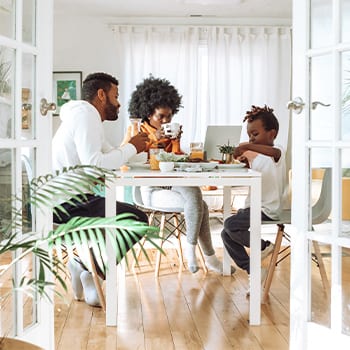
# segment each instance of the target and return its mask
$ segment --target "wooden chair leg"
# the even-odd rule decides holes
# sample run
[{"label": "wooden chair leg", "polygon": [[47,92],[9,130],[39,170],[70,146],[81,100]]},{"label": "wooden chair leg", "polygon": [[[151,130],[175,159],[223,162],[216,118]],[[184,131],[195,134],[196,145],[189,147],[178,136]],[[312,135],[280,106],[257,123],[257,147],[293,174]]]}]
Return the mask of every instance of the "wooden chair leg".
[{"label": "wooden chair leg", "polygon": [[284,225],[279,223],[278,227],[277,236],[276,235],[275,245],[270,262],[265,282],[264,281],[263,289],[262,302],[266,302],[267,296],[268,296],[272,281],[274,272],[275,270],[276,264],[281,246],[284,233]]},{"label": "wooden chair leg", "polygon": [[101,285],[99,279],[96,269],[95,261],[94,260],[91,251],[89,253],[90,261],[92,269],[92,275],[95,287],[97,291],[99,298],[101,306],[104,312],[106,312],[106,304],[105,299]]},{"label": "wooden chair leg", "polygon": [[[166,217],[166,214],[163,213],[161,216],[160,230],[159,235],[162,239],[160,243],[160,247],[162,248],[163,246],[164,240],[164,233]],[[158,249],[157,253],[155,271],[155,277],[158,277],[159,275],[160,266],[161,262],[161,253]]]},{"label": "wooden chair leg", "polygon": [[330,295],[330,287],[325,268],[322,256],[319,245],[317,241],[313,241],[314,254],[315,254],[317,261],[323,286],[324,287],[327,298],[329,301]]},{"label": "wooden chair leg", "polygon": [[[147,238],[143,237],[138,244],[136,255],[136,260],[135,258],[132,265],[132,269],[134,269],[136,265],[137,267],[136,261],[138,261],[140,257],[142,251],[141,247],[144,247],[145,241],[146,243],[146,239]],[[156,213],[152,212],[149,215],[148,222],[149,220],[149,225],[152,226],[154,219],[155,214]]]}]

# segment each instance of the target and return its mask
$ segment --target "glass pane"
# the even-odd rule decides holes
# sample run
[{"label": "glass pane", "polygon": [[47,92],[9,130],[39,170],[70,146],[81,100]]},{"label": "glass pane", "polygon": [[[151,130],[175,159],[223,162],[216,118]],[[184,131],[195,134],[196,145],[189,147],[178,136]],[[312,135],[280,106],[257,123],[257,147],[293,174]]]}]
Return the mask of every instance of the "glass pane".
[{"label": "glass pane", "polygon": [[32,118],[35,114],[33,108],[33,98],[35,63],[35,57],[30,54],[23,54],[23,68],[22,91],[22,137],[25,139],[30,139],[34,137],[34,126],[35,124]]},{"label": "glass pane", "polygon": [[23,148],[21,157],[22,171],[22,217],[23,233],[34,231],[33,222],[34,217],[33,208],[30,207],[29,201],[30,192],[29,187],[30,183],[33,178],[33,174],[34,160],[33,152],[28,148]]},{"label": "glass pane", "polygon": [[342,152],[342,191],[341,195],[342,199],[342,208],[341,206],[342,214],[342,235],[346,236],[350,238],[350,149],[343,149]]},{"label": "glass pane", "polygon": [[311,210],[309,228],[326,234],[331,234],[331,223],[332,195],[331,183],[332,173],[330,165],[331,161],[331,149],[320,148],[318,149],[313,149],[311,153],[312,174],[310,188]]},{"label": "glass pane", "polygon": [[319,103],[330,104],[332,100],[332,89],[329,87],[333,85],[332,66],[332,62],[331,55],[326,55],[312,58],[311,63],[311,75],[310,98],[312,103],[310,112],[310,137],[314,140],[328,140],[332,138],[333,134],[334,122],[332,119],[332,106],[324,106]]},{"label": "glass pane", "polygon": [[13,88],[14,84],[14,50],[10,49],[0,46],[0,139],[11,138],[13,134],[14,116],[14,108],[13,104],[14,96],[14,92]]},{"label": "glass pane", "polygon": [[341,30],[341,34],[342,42],[350,42],[350,1],[348,0],[342,0],[341,3],[341,21],[342,25]]},{"label": "glass pane", "polygon": [[[30,194],[29,187],[30,182],[33,178],[34,154],[34,150],[29,148],[23,148],[21,155],[22,179],[22,232],[25,233],[35,231],[34,222],[35,216],[34,210],[29,203],[29,198]],[[33,325],[36,319],[36,310],[35,306],[38,295],[30,293],[23,294],[24,299],[23,306],[23,326],[26,327]],[[30,253],[25,259],[22,266],[23,274],[28,278],[34,278],[36,273],[34,256]]]},{"label": "glass pane", "polygon": [[36,1],[34,0],[27,0],[23,1],[23,30],[22,28],[23,41],[29,44],[35,45],[35,7]]},{"label": "glass pane", "polygon": [[1,299],[0,326],[0,337],[7,336],[13,336],[14,317],[13,310],[14,300],[12,290],[12,282],[13,276],[12,269],[10,269],[5,272],[5,270],[11,261],[12,260],[12,256],[11,252],[6,252],[1,254],[0,255],[0,268],[4,274],[1,277],[0,291]]},{"label": "glass pane", "polygon": [[8,225],[11,223],[12,217],[12,189],[14,186],[14,178],[13,174],[14,172],[13,165],[14,163],[11,156],[11,149],[4,149],[0,149],[0,189],[1,187],[0,195],[0,240],[8,238],[11,232]]},{"label": "glass pane", "polygon": [[343,333],[349,336],[350,334],[350,291],[350,248],[342,248],[342,294],[343,298],[342,303],[343,314],[342,321],[343,319],[342,328],[342,333]]},{"label": "glass pane", "polygon": [[311,321],[323,326],[330,327],[330,322],[331,316],[330,309],[330,292],[331,270],[331,246],[314,241],[310,241],[312,255],[311,270],[311,317]]},{"label": "glass pane", "polygon": [[14,37],[14,26],[15,28],[14,13],[15,15],[14,6],[15,0],[1,0],[0,3],[0,35],[1,35],[12,38]]},{"label": "glass pane", "polygon": [[342,53],[342,109],[341,132],[341,136],[342,140],[350,140],[350,51]]},{"label": "glass pane", "polygon": [[310,29],[311,40],[310,47],[315,48],[327,46],[331,44],[332,40],[332,0],[311,0],[311,6],[310,23],[311,31]]}]

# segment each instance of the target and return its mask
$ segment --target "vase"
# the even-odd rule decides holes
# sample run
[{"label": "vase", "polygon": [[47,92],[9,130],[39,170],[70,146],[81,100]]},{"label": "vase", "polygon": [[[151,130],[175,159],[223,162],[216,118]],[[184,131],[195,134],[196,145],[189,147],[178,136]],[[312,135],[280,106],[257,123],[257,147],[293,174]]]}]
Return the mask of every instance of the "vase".
[{"label": "vase", "polygon": [[231,164],[233,161],[233,154],[231,153],[222,153],[222,161],[226,164]]}]

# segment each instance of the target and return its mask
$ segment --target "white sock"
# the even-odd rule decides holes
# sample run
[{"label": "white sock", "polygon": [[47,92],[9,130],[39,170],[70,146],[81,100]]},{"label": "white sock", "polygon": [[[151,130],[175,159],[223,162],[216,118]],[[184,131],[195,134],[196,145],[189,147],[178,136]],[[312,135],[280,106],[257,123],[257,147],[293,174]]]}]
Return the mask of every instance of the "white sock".
[{"label": "white sock", "polygon": [[[223,263],[217,258],[215,254],[214,254],[210,256],[204,255],[206,265],[209,270],[220,274],[222,275],[223,273]],[[231,276],[236,270],[232,265],[231,268]]]},{"label": "white sock", "polygon": [[190,272],[195,273],[199,270],[199,268],[196,255],[196,245],[195,245],[188,243],[187,242],[186,252],[186,256],[188,264],[188,268]]},{"label": "white sock", "polygon": [[82,300],[84,299],[83,286],[80,277],[81,273],[86,270],[84,270],[80,263],[73,259],[69,259],[67,266],[71,276],[71,283],[73,291],[74,297],[77,300]]},{"label": "white sock", "polygon": [[215,254],[209,256],[205,255],[204,256],[206,265],[208,268],[208,269],[217,273],[222,274],[223,272],[223,265],[221,261],[219,260]]},{"label": "white sock", "polygon": [[85,298],[85,302],[91,306],[101,306],[99,298],[94,282],[92,275],[89,271],[83,271],[80,276],[81,281],[83,286]]}]

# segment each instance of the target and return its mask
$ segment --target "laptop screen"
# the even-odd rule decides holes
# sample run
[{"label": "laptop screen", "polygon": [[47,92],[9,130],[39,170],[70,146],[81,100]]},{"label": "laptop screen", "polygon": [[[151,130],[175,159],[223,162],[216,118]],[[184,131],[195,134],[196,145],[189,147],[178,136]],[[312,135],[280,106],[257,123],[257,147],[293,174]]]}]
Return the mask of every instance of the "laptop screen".
[{"label": "laptop screen", "polygon": [[229,143],[231,145],[235,145],[239,144],[241,135],[241,131],[242,127],[241,125],[208,125],[207,128],[205,140],[204,145],[204,149],[206,153],[206,159],[209,160],[213,159],[217,160],[221,160],[222,156],[219,151],[218,145],[221,145]]}]

